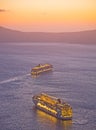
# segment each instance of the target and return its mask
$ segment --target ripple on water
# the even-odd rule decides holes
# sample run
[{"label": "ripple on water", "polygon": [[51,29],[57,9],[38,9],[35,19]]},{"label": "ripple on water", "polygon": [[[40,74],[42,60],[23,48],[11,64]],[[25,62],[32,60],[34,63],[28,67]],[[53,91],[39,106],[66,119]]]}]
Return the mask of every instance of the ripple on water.
[{"label": "ripple on water", "polygon": [[86,119],[79,119],[77,120],[73,120],[73,124],[82,125],[88,124],[88,120]]}]

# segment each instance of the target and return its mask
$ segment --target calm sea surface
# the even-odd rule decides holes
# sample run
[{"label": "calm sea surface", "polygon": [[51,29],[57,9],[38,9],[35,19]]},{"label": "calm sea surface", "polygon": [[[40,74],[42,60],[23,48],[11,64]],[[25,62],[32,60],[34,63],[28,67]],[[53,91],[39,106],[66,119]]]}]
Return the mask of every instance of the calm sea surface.
[{"label": "calm sea surface", "polygon": [[[0,45],[0,130],[96,130],[96,46],[86,45],[64,44],[48,44],[44,45],[43,43],[29,43],[23,44],[25,43],[19,44],[13,43],[13,45],[8,43],[7,45]],[[72,121],[61,121],[39,110],[36,110],[32,101],[32,95],[43,92],[63,99],[71,105],[73,109],[73,117]],[[30,74],[31,68],[41,63],[51,63],[54,67],[53,72],[46,73],[38,76],[39,77],[32,77]]]}]

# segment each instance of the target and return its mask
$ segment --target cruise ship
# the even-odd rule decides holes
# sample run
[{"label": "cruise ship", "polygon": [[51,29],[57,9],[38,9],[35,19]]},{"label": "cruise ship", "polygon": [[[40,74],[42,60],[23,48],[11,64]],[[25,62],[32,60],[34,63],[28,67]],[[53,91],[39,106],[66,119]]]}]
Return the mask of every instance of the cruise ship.
[{"label": "cruise ship", "polygon": [[44,72],[51,71],[53,68],[54,67],[50,64],[46,64],[48,63],[44,64],[40,64],[36,66],[33,68],[32,67],[31,74],[33,75],[37,75]]},{"label": "cruise ship", "polygon": [[37,108],[55,117],[62,120],[71,120],[72,118],[72,107],[66,102],[60,101],[62,100],[55,97],[51,96],[44,93],[39,93],[41,94],[34,95],[32,98],[33,101],[36,107]]}]

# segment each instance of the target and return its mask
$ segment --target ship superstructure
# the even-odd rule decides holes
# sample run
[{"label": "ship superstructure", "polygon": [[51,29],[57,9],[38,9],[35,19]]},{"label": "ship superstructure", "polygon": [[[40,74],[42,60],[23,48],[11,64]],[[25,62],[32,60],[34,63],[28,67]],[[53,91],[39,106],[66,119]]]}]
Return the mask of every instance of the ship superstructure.
[{"label": "ship superstructure", "polygon": [[51,71],[53,68],[54,67],[50,64],[46,64],[48,63],[44,64],[40,64],[36,66],[33,68],[32,67],[31,74],[33,75],[37,75],[44,72]]},{"label": "ship superstructure", "polygon": [[61,100],[57,98],[50,96],[44,93],[42,93],[37,95],[36,95],[32,97],[32,99],[36,107],[45,112],[60,119],[65,120],[71,120],[72,118],[72,107],[66,102],[61,102]]}]

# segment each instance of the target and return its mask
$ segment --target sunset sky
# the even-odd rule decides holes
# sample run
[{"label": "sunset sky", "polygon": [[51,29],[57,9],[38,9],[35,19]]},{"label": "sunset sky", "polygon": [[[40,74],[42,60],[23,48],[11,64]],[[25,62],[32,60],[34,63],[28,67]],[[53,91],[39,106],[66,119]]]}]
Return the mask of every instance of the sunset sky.
[{"label": "sunset sky", "polygon": [[96,0],[0,0],[0,26],[2,26],[14,29],[25,31],[30,31],[49,32],[75,31],[92,29],[96,29]]}]

